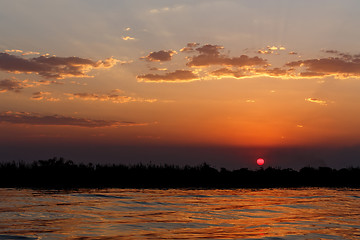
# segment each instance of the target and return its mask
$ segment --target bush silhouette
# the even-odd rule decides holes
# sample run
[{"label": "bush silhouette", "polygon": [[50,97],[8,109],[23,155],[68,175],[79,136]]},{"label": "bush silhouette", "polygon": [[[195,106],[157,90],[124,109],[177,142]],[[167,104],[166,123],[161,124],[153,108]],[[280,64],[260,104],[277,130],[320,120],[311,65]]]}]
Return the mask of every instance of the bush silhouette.
[{"label": "bush silhouette", "polygon": [[66,160],[62,158],[52,158],[47,160],[39,160],[29,164],[22,162],[12,162],[0,163],[0,187],[41,188],[52,188],[56,189],[75,188],[107,188],[111,187],[124,188],[264,188],[287,187],[360,187],[360,168],[345,168],[338,170],[325,167],[315,168],[309,167],[305,167],[297,171],[290,169],[284,169],[269,167],[265,169],[251,170],[244,168],[233,170],[228,170],[222,167],[220,171],[206,163],[195,166],[158,165],[150,164],[123,165],[121,164],[104,165],[98,164],[77,164],[70,160]]}]

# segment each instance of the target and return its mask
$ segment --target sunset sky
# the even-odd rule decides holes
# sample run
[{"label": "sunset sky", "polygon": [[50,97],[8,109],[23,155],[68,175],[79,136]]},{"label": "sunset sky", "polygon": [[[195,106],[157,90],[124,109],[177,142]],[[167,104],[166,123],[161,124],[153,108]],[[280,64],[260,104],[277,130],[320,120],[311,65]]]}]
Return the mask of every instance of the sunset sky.
[{"label": "sunset sky", "polygon": [[253,167],[258,156],[273,166],[296,167],[308,165],[321,165],[333,167],[359,166],[360,158],[360,1],[307,0],[303,1],[269,0],[236,1],[216,0],[178,1],[143,0],[115,1],[1,0],[0,5],[0,161],[45,159],[56,156],[79,161],[126,163],[144,162],[190,164],[206,161],[217,167]]}]

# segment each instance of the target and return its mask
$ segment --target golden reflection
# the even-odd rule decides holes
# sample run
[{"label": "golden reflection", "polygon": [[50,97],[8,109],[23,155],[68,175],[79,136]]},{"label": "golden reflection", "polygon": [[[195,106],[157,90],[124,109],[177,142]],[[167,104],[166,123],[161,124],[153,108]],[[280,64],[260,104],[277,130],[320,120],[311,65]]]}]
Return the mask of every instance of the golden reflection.
[{"label": "golden reflection", "polygon": [[100,239],[117,239],[121,238],[132,239],[193,239],[206,238],[217,239],[252,238],[261,239],[278,237],[286,239],[290,237],[297,239],[305,238],[350,238],[360,234],[358,210],[360,206],[360,191],[347,189],[310,189],[272,189],[246,190],[242,189],[224,190],[146,190],[124,189],[86,190],[70,192],[43,192],[28,190],[0,189],[0,237],[7,236],[24,236],[36,238]]}]

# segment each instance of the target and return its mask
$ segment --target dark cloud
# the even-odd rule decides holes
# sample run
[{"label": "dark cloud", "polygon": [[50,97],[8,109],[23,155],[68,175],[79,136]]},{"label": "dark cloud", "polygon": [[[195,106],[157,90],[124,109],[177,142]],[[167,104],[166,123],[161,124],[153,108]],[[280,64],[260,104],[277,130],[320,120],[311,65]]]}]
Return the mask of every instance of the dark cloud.
[{"label": "dark cloud", "polygon": [[133,122],[118,121],[100,120],[95,120],[83,118],[68,117],[59,115],[42,115],[34,113],[24,112],[14,112],[8,111],[10,112],[4,112],[0,113],[0,123],[22,124],[31,125],[39,125],[62,126],[68,126],[85,127],[92,128],[103,127],[124,126],[145,125],[147,124],[140,124]]},{"label": "dark cloud", "polygon": [[24,88],[24,83],[20,81],[16,80],[4,79],[5,80],[0,80],[0,92],[8,92],[6,91],[20,92],[20,90]]},{"label": "dark cloud", "polygon": [[353,77],[360,77],[360,58],[356,58],[352,55],[350,60],[345,56],[341,58],[335,57],[337,58],[325,58],[317,59],[301,60],[288,63],[285,66],[294,68],[299,67],[305,67],[307,71],[301,72],[300,76],[309,76],[318,77],[334,75],[342,78]]},{"label": "dark cloud", "polygon": [[234,70],[227,68],[222,68],[217,70],[216,70],[212,72],[211,71],[211,75],[219,78],[226,77],[230,77],[237,78],[246,77],[247,75],[243,73],[242,69]]},{"label": "dark cloud", "polygon": [[137,76],[137,79],[144,82],[188,82],[192,81],[199,80],[199,77],[191,71],[187,70],[175,70],[177,71],[167,73],[162,75],[160,74],[146,74]]},{"label": "dark cloud", "polygon": [[161,61],[159,62],[165,61],[169,61],[171,60],[173,55],[177,53],[176,51],[171,50],[165,51],[167,50],[161,50],[157,52],[152,52],[148,55],[145,57],[142,58],[145,59],[148,61]]},{"label": "dark cloud", "polygon": [[248,66],[263,66],[267,64],[267,61],[261,58],[257,57],[249,57],[246,55],[242,55],[239,57],[229,57],[220,53],[220,50],[224,48],[221,46],[208,44],[203,46],[196,49],[200,54],[196,56],[191,57],[189,63],[188,61],[187,66],[192,67],[202,67],[214,65],[219,65],[239,67]]},{"label": "dark cloud", "polygon": [[339,51],[335,50],[323,50],[323,52],[331,54],[339,54]]},{"label": "dark cloud", "polygon": [[203,45],[203,46],[196,49],[200,54],[211,55],[219,55],[220,53],[219,49],[220,50],[224,48],[224,47],[218,45],[214,45],[206,44],[207,45]]},{"label": "dark cloud", "polygon": [[77,57],[70,57],[42,56],[34,58],[24,58],[6,53],[0,53],[0,70],[17,73],[35,73],[46,78],[50,78],[61,79],[69,77],[89,77],[87,74],[90,70],[98,68],[109,68],[115,65],[119,61],[113,58],[109,58],[103,61],[98,61],[96,62],[89,59],[85,59]]}]

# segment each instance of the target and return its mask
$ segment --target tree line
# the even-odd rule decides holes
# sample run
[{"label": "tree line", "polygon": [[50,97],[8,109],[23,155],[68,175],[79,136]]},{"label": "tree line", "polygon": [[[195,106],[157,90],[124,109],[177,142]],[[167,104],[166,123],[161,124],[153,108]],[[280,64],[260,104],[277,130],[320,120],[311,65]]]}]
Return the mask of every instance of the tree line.
[{"label": "tree line", "polygon": [[195,166],[188,166],[144,164],[127,165],[119,164],[91,164],[75,163],[70,160],[66,160],[62,158],[52,158],[47,160],[39,160],[31,163],[17,162],[12,162],[0,163],[0,187],[21,188],[52,188],[56,189],[79,188],[274,188],[309,187],[349,187],[356,188],[360,187],[360,167],[354,168],[333,169],[328,167],[321,167],[317,168],[309,167],[305,167],[297,171],[290,168],[285,169],[269,167],[252,170],[245,168],[230,170],[223,168],[219,170],[206,163]]}]

